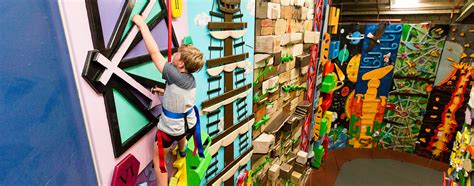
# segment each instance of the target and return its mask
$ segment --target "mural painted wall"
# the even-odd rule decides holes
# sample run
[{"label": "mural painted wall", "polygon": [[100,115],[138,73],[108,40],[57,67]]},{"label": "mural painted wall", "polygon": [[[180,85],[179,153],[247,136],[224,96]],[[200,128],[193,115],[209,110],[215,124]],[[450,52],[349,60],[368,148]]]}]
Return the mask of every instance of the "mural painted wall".
[{"label": "mural painted wall", "polygon": [[369,148],[374,147],[374,133],[376,136],[380,129],[386,104],[387,96],[391,86],[394,65],[397,54],[403,27],[402,24],[388,24],[382,23],[380,24],[367,24],[365,32],[365,36],[362,51],[362,53],[355,90],[355,97],[351,103],[351,120],[349,129],[352,139],[348,142],[355,148]]},{"label": "mural painted wall", "polygon": [[410,152],[414,152],[415,148],[415,144],[423,119],[423,115],[426,111],[429,94],[433,88],[433,84],[436,76],[436,71],[449,29],[449,25],[411,24],[404,24],[402,33],[401,44],[398,50],[398,54],[394,70],[393,90],[389,94],[387,108],[384,119],[384,123],[381,132],[381,139],[378,141],[383,148]]},{"label": "mural painted wall", "polygon": [[331,130],[332,133],[330,137],[330,149],[345,147],[348,139],[348,131],[351,115],[350,103],[355,94],[355,84],[357,81],[358,73],[365,34],[365,25],[353,24],[340,24],[338,33],[333,35],[331,40],[334,42],[339,42],[339,50],[332,53],[334,64],[338,66],[344,75],[345,77],[343,86],[339,89],[335,90],[332,96],[332,104],[329,110],[335,113],[336,118],[333,122],[333,126],[336,127],[336,130]]},{"label": "mural painted wall", "polygon": [[472,45],[474,34],[474,25],[450,25],[449,32],[441,57],[438,69],[436,74],[435,85],[428,100],[428,104],[421,128],[416,147],[416,153],[422,156],[439,160],[444,162],[448,162],[456,133],[460,131],[465,121],[465,111],[468,100],[472,82],[471,76],[473,55],[474,51]]}]

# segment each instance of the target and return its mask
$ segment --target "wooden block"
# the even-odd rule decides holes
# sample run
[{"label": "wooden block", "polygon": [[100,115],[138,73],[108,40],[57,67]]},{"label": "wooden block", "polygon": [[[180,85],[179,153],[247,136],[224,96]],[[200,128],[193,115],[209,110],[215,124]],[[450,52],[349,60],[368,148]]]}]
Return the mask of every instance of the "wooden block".
[{"label": "wooden block", "polygon": [[305,0],[304,5],[305,7],[309,8],[313,8],[314,7],[314,3],[316,3],[312,0]]},{"label": "wooden block", "polygon": [[[306,85],[306,81],[308,76],[307,73],[305,74],[304,75],[299,77],[299,82],[297,82],[301,85],[302,84]],[[308,67],[309,69],[309,66]]]},{"label": "wooden block", "polygon": [[306,0],[294,0],[294,5],[297,6],[301,7],[304,6],[304,1]]},{"label": "wooden block", "polygon": [[[300,68],[300,74],[303,75],[307,74],[309,67],[309,65],[305,66]],[[301,77],[303,76],[298,76]]]},{"label": "wooden block", "polygon": [[290,73],[289,71],[285,71],[284,73],[279,74],[279,83],[281,84],[286,82],[289,81],[290,77]]},{"label": "wooden block", "polygon": [[252,130],[252,136],[253,140],[256,139],[260,134],[261,136],[262,131],[260,130]]},{"label": "wooden block", "polygon": [[284,6],[286,6],[290,5],[290,0],[280,0],[280,4]]},{"label": "wooden block", "polygon": [[281,51],[277,53],[273,53],[274,63],[274,65],[279,65],[281,62]]},{"label": "wooden block", "polygon": [[[290,28],[288,32],[289,33],[293,32],[297,32],[297,24],[296,26],[297,22],[295,18],[294,20],[293,18],[291,19],[286,20],[288,21],[288,24]],[[294,14],[295,13],[291,14],[294,15]]]},{"label": "wooden block", "polygon": [[[280,97],[279,91],[277,91],[269,95],[269,101],[271,102],[278,101]],[[278,105],[280,105],[279,103]]]},{"label": "wooden block", "polygon": [[300,68],[308,65],[310,61],[310,54],[304,54],[302,55],[296,56],[295,59],[296,63],[295,65]]},{"label": "wooden block", "polygon": [[[269,115],[274,115],[274,113],[276,113],[278,108],[277,106],[277,102],[271,102],[271,104],[266,106],[266,114]],[[262,127],[262,131],[264,128],[265,127]]]},{"label": "wooden block", "polygon": [[[298,102],[303,102],[305,99],[304,94],[300,94],[298,97]],[[300,85],[302,86],[306,85],[306,83],[302,84],[304,85]]]},{"label": "wooden block", "polygon": [[267,65],[272,65],[274,61],[273,57],[271,55],[267,54],[255,54],[254,57],[254,61],[255,61],[254,65],[254,69],[261,68],[265,66],[265,62],[267,62]]},{"label": "wooden block", "polygon": [[295,171],[293,171],[291,175],[291,182],[297,185],[299,185],[301,182],[302,178],[302,174]]},{"label": "wooden block", "polygon": [[301,7],[301,15],[300,19],[302,20],[306,20],[307,18],[308,12],[308,8],[304,7]]},{"label": "wooden block", "polygon": [[282,64],[278,66],[278,74],[281,74],[287,71],[287,64],[285,63],[286,64]]},{"label": "wooden block", "polygon": [[280,0],[271,0],[270,2],[279,4],[280,2]]},{"label": "wooden block", "polygon": [[291,70],[290,75],[290,80],[296,80],[299,76],[299,68],[295,68]]},{"label": "wooden block", "polygon": [[305,7],[310,8],[308,9],[313,9],[315,6],[315,1],[313,0],[306,0],[305,3]]},{"label": "wooden block", "polygon": [[281,178],[288,180],[291,178],[291,174],[293,170],[293,166],[290,165],[286,163],[282,163],[282,165],[280,167],[280,174]]},{"label": "wooden block", "polygon": [[302,127],[302,123],[304,123],[304,117],[301,121],[296,124],[297,126],[293,128],[292,135],[293,133],[292,138],[295,139],[299,139],[301,137]]},{"label": "wooden block", "polygon": [[313,29],[313,22],[312,18],[310,19],[309,17],[307,21],[306,19],[303,24],[303,30],[304,32],[308,31],[312,31]]},{"label": "wooden block", "polygon": [[303,54],[303,44],[296,44],[293,46],[293,50],[292,54],[293,56],[297,56]]},{"label": "wooden block", "polygon": [[291,38],[291,42],[296,42],[294,43],[298,42],[299,43],[303,41],[303,33],[301,32],[296,32],[298,33],[293,33]]},{"label": "wooden block", "polygon": [[272,35],[274,34],[274,27],[261,27],[260,30],[260,34],[261,36]]},{"label": "wooden block", "polygon": [[277,19],[275,23],[274,31],[275,35],[282,35],[286,32],[287,28],[287,24],[286,20],[282,19]]},{"label": "wooden block", "polygon": [[281,37],[279,36],[258,36],[256,37],[255,52],[270,53],[276,53],[281,51],[280,42],[281,44]]},{"label": "wooden block", "polygon": [[305,31],[304,34],[304,40],[303,38],[304,43],[308,43],[315,44],[319,43],[320,36],[320,32],[310,31]]},{"label": "wooden block", "polygon": [[286,63],[287,67],[286,66],[287,70],[288,71],[289,71],[295,68],[296,62],[294,58],[292,61]]},{"label": "wooden block", "polygon": [[271,27],[275,26],[275,20],[269,19],[258,19],[256,20],[261,22],[260,25],[260,26],[265,27]]},{"label": "wooden block", "polygon": [[308,153],[300,150],[297,154],[297,158],[296,160],[297,162],[302,164],[306,164],[307,160]]},{"label": "wooden block", "polygon": [[282,4],[281,9],[281,14],[280,18],[285,19],[291,19],[292,17],[294,7],[292,6],[283,6]]},{"label": "wooden block", "polygon": [[281,47],[282,49],[282,56],[283,54],[282,58],[284,55],[291,54],[292,54],[293,50],[293,45],[285,45]]},{"label": "wooden block", "polygon": [[256,18],[269,19],[277,19],[280,17],[280,13],[281,9],[280,8],[280,4],[269,2],[260,2],[262,3],[257,3],[256,16]]},{"label": "wooden block", "polygon": [[280,174],[280,165],[278,164],[272,164],[272,165],[269,170],[268,173],[268,175],[270,180],[277,180]]},{"label": "wooden block", "polygon": [[303,164],[296,162],[293,164],[293,171],[300,172],[306,172],[307,168],[307,166]]},{"label": "wooden block", "polygon": [[266,92],[272,93],[278,90],[279,80],[278,81],[278,76],[275,76],[265,81],[263,81],[262,86],[262,94],[268,93]]},{"label": "wooden block", "polygon": [[261,25],[261,21],[260,19],[256,19],[255,24],[255,34],[256,36],[260,36],[261,34],[262,27]]},{"label": "wooden block", "polygon": [[307,19],[309,20],[313,20],[314,18],[314,9],[312,8],[308,8],[307,15]]},{"label": "wooden block", "polygon": [[275,138],[273,135],[265,133],[263,133],[252,142],[254,149],[254,153],[266,154],[266,153],[270,152],[270,147],[274,144],[275,140]]},{"label": "wooden block", "polygon": [[302,15],[301,17],[302,13],[302,8],[300,7],[295,7],[293,11],[292,19],[301,19]]},{"label": "wooden block", "polygon": [[281,44],[282,46],[295,43],[300,43],[302,41],[303,37],[303,33],[299,32],[295,32],[291,33],[286,33],[282,35],[281,40]]},{"label": "wooden block", "polygon": [[[298,104],[299,101],[297,97],[296,97],[291,101],[290,105],[290,109],[293,110],[295,109]],[[295,94],[297,93],[295,92],[294,92]]]},{"label": "wooden block", "polygon": [[281,46],[284,46],[290,43],[291,41],[291,33],[286,33],[282,35],[281,38]]},{"label": "wooden block", "polygon": [[297,27],[297,32],[301,32],[301,34],[304,30],[304,20],[298,20],[297,22],[296,29]]}]

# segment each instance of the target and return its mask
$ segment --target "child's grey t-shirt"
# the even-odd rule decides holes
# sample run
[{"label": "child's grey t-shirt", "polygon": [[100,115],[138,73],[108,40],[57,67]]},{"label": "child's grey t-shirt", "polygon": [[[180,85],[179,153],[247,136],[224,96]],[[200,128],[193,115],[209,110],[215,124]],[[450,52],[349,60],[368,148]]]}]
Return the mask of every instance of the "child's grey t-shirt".
[{"label": "child's grey t-shirt", "polygon": [[[193,108],[196,97],[196,85],[194,76],[192,74],[179,72],[171,63],[166,63],[163,68],[162,74],[164,79],[167,81],[163,99],[163,107],[172,112],[179,113],[184,113],[188,111]],[[162,114],[157,127],[159,129],[167,134],[174,136],[179,136],[185,133],[184,123],[185,125],[184,119],[175,119],[169,118]],[[192,113],[187,116],[188,127],[190,128],[194,127],[196,123],[196,118],[193,110]]]}]

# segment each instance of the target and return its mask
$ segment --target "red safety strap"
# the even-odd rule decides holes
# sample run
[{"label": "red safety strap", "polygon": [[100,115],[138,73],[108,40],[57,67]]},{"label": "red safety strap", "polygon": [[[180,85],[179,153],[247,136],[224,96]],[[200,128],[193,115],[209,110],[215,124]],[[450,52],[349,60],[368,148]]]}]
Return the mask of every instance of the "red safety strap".
[{"label": "red safety strap", "polygon": [[196,134],[194,132],[193,136],[194,146],[193,155],[196,156],[198,148],[198,146],[196,138]]},{"label": "red safety strap", "polygon": [[167,172],[166,169],[164,154],[163,148],[164,150],[163,143],[163,139],[164,137],[167,142],[171,141],[171,139],[164,133],[160,130],[158,130],[156,136],[157,134],[157,143],[159,159],[160,168],[162,173],[166,173]]},{"label": "red safety strap", "polygon": [[172,25],[171,8],[171,4],[170,0],[167,0],[168,10],[168,41],[168,62],[171,62],[172,54],[172,44],[171,46],[172,38]]}]

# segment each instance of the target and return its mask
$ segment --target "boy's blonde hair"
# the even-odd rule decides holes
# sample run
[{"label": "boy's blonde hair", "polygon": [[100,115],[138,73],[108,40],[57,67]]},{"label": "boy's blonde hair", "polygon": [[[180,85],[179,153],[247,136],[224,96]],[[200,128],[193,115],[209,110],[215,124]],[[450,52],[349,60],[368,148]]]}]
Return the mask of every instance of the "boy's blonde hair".
[{"label": "boy's blonde hair", "polygon": [[184,63],[186,71],[189,73],[193,73],[200,70],[203,66],[204,62],[203,55],[200,51],[200,50],[195,47],[191,45],[183,45],[178,48],[178,52],[180,53],[180,60]]}]

